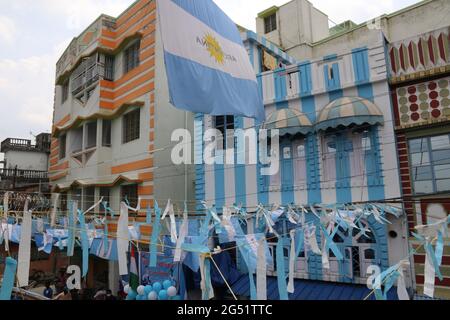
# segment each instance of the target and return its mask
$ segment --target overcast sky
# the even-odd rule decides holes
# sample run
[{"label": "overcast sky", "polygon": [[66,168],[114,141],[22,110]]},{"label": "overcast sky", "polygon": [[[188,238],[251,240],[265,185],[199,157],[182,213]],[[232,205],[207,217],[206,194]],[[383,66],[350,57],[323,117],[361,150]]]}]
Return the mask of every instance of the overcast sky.
[{"label": "overcast sky", "polygon": [[[102,13],[117,16],[131,4],[131,0],[0,0],[0,141],[8,137],[32,138],[31,133],[35,135],[45,131],[49,132],[51,127],[54,87],[55,62],[73,38],[81,32]],[[350,19],[358,23],[363,22],[385,13],[389,13],[419,1],[416,0],[379,0],[375,1],[359,0],[310,0],[317,8],[329,15],[330,20],[337,23]],[[285,4],[288,0],[214,0],[237,24],[255,30],[255,18],[257,13],[271,6]]]}]

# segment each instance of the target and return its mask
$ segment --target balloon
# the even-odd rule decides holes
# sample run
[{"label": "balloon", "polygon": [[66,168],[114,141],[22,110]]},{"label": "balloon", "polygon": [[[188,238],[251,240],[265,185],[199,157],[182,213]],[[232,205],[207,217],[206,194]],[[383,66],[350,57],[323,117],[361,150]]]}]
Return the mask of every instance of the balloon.
[{"label": "balloon", "polygon": [[131,289],[130,289],[127,297],[131,298],[129,299],[131,300],[135,300],[137,296],[137,293],[135,292]]},{"label": "balloon", "polygon": [[162,288],[162,286],[160,282],[155,282],[153,285],[153,290],[157,292],[158,293]]},{"label": "balloon", "polygon": [[167,291],[165,290],[161,290],[160,292],[159,290],[158,298],[159,296],[159,300],[167,300],[168,298]]},{"label": "balloon", "polygon": [[158,294],[154,291],[153,291],[149,293],[148,296],[148,300],[157,300],[158,296]]},{"label": "balloon", "polygon": [[127,285],[125,285],[123,290],[127,295],[130,291],[130,287],[127,283]]},{"label": "balloon", "polygon": [[172,282],[169,280],[165,280],[163,283],[163,288],[166,290],[170,287],[172,286]]},{"label": "balloon", "polygon": [[142,300],[142,296],[141,295],[137,295],[136,298],[137,302],[138,301]]},{"label": "balloon", "polygon": [[145,293],[145,287],[141,285],[139,287],[138,285],[137,292],[139,295],[144,295]]},{"label": "balloon", "polygon": [[148,295],[149,293],[153,291],[153,287],[150,285],[146,285],[144,289],[145,292],[145,295],[149,296]]},{"label": "balloon", "polygon": [[170,286],[167,290],[167,294],[169,297],[173,297],[176,296],[177,292],[177,291],[176,287],[172,286]]}]

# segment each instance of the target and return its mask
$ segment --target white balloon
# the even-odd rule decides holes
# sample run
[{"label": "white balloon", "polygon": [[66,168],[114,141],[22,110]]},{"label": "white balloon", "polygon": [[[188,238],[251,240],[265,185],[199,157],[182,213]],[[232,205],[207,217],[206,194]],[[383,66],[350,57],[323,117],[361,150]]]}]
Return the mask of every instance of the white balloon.
[{"label": "white balloon", "polygon": [[138,286],[137,291],[138,294],[140,295],[144,295],[145,293],[145,287],[141,285],[142,286]]},{"label": "white balloon", "polygon": [[130,286],[129,285],[125,285],[123,291],[124,289],[124,291],[127,295],[130,291]]},{"label": "white balloon", "polygon": [[172,286],[168,288],[167,291],[168,296],[171,297],[176,296],[177,292],[177,291],[176,287]]},{"label": "white balloon", "polygon": [[158,296],[156,292],[154,291],[153,291],[149,293],[148,296],[148,300],[157,300]]}]

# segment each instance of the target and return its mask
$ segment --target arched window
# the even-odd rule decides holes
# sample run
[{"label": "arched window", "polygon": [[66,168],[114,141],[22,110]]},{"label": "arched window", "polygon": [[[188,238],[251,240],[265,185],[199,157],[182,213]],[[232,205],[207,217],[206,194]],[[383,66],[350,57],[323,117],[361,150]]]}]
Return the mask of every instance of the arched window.
[{"label": "arched window", "polygon": [[352,233],[352,235],[354,239],[357,243],[364,244],[369,244],[376,243],[375,233],[371,230],[367,222],[362,220],[361,219],[361,224],[364,229],[364,230],[359,229],[361,228],[353,228]]}]

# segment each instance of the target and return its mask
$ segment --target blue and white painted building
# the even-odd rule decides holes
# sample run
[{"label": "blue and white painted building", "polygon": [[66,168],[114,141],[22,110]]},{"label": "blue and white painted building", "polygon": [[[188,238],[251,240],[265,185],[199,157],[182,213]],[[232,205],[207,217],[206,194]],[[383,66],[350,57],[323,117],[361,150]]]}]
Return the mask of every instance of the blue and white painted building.
[{"label": "blue and white painted building", "polygon": [[[333,46],[327,46],[327,39],[321,40],[307,61],[301,57],[292,57],[262,36],[250,31],[241,32],[255,71],[265,106],[266,120],[262,125],[252,119],[226,116],[216,117],[201,114],[195,116],[196,138],[195,152],[198,156],[202,155],[203,146],[202,133],[211,128],[216,128],[225,133],[224,147],[234,145],[233,129],[254,127],[280,130],[280,169],[278,174],[271,176],[261,176],[261,164],[252,165],[228,164],[196,165],[196,200],[215,206],[220,213],[222,206],[243,206],[249,212],[255,212],[260,204],[270,209],[289,206],[342,205],[354,203],[382,201],[401,198],[401,191],[388,74],[387,40],[382,30],[366,30],[371,34],[349,44],[346,50],[336,45],[337,51],[333,51]],[[398,218],[386,215],[391,224],[380,224],[372,217],[363,222],[371,231],[370,236],[361,236],[358,230],[339,230],[334,240],[345,258],[340,262],[330,254],[330,269],[323,268],[321,256],[302,251],[296,259],[295,278],[365,284],[368,278],[367,267],[374,264],[386,269],[408,256],[407,230],[404,216]],[[276,275],[276,268],[269,265],[268,274]],[[216,160],[224,157],[225,153],[220,150],[216,153]],[[330,42],[339,42],[339,36],[330,36]],[[265,71],[268,64],[273,66],[276,61],[276,69]],[[307,219],[315,220],[314,214],[309,214]],[[286,242],[286,260],[290,243]],[[341,40],[345,41],[349,35],[344,33]],[[412,287],[411,279],[407,279],[407,286]],[[269,243],[271,250],[275,252],[275,245]],[[327,52],[321,56],[313,53]]]}]

